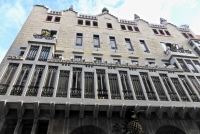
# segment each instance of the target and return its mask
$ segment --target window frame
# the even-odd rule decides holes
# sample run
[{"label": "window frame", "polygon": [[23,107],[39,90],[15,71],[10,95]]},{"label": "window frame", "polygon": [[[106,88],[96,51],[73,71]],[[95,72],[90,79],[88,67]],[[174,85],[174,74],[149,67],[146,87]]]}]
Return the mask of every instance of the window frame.
[{"label": "window frame", "polygon": [[[100,36],[97,34],[93,34],[93,48],[101,48],[100,41]],[[94,39],[95,41],[95,38],[98,38],[98,47],[96,47],[95,43]],[[99,37],[94,37],[97,36]]]},{"label": "window frame", "polygon": [[135,26],[133,26],[135,32],[140,32],[139,27]]},{"label": "window frame", "polygon": [[[49,14],[46,18],[46,22],[47,21],[52,21],[53,20],[53,16],[49,16]],[[51,19],[49,20],[49,17],[51,17]]]},{"label": "window frame", "polygon": [[[134,51],[134,48],[130,38],[124,38],[124,39],[126,46],[127,50],[128,48],[128,51]],[[130,48],[131,48],[130,50],[127,46],[127,40],[128,40],[130,44]]]},{"label": "window frame", "polygon": [[[61,18],[62,17],[55,16],[54,22],[60,22]],[[60,20],[57,20],[58,19]]]},{"label": "window frame", "polygon": [[[98,22],[97,21],[93,21],[93,25],[94,27],[98,27]],[[95,23],[96,23],[96,24],[95,25]]]},{"label": "window frame", "polygon": [[126,30],[126,26],[124,25],[120,25],[121,29],[122,30]]},{"label": "window frame", "polygon": [[[144,39],[139,39],[140,46],[142,47],[142,50],[145,54],[150,54],[151,52],[150,52],[149,46],[147,45],[146,41]],[[141,44],[141,41],[143,41],[144,42],[144,44]],[[144,48],[147,49],[145,50],[143,49],[143,46],[144,46]],[[144,45],[142,46],[142,45]]]},{"label": "window frame", "polygon": [[[83,25],[83,20],[79,19],[78,18],[77,24],[79,25]],[[80,24],[80,22],[81,22],[81,23]]]},{"label": "window frame", "polygon": [[[81,62],[83,60],[83,56],[82,55],[74,55],[74,61],[76,61],[76,62]],[[76,60],[76,59],[78,59]],[[80,57],[81,57],[81,58]],[[80,59],[80,60],[79,60]]]},{"label": "window frame", "polygon": [[128,24],[127,28],[129,31],[133,31],[133,27],[129,25]]},{"label": "window frame", "polygon": [[112,24],[113,23],[107,23],[107,28],[112,29],[113,29]]},{"label": "window frame", "polygon": [[[111,49],[114,50],[118,50],[117,42],[116,41],[116,37],[114,36],[109,36],[109,38],[110,44],[109,44]],[[114,41],[115,49],[113,46],[112,48],[111,41]]]},{"label": "window frame", "polygon": [[151,30],[155,33],[154,34],[158,35],[159,34],[157,30],[158,29],[153,29]]},{"label": "window frame", "polygon": [[89,20],[85,20],[85,25],[87,26],[91,26],[91,21]]},{"label": "window frame", "polygon": [[[75,40],[75,46],[79,46],[79,47],[82,47],[83,46],[83,33],[76,33],[76,38],[75,38],[76,40]],[[81,44],[80,45],[78,45],[77,40],[78,38],[81,38]],[[80,35],[77,35],[80,34]],[[80,36],[80,35],[82,35]]]}]

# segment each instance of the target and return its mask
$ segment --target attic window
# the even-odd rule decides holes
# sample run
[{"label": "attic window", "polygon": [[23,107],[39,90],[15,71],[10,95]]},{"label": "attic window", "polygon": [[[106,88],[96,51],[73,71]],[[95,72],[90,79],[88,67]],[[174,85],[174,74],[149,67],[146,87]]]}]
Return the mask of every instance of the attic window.
[{"label": "attic window", "polygon": [[165,35],[163,31],[161,30],[159,30],[160,34]]},{"label": "attic window", "polygon": [[55,17],[55,22],[60,22],[60,17]]},{"label": "attic window", "polygon": [[154,34],[158,34],[158,31],[156,29],[152,29],[154,33]]},{"label": "attic window", "polygon": [[138,27],[134,27],[134,30],[138,32],[140,32],[139,28]]},{"label": "attic window", "polygon": [[98,22],[94,21],[93,22],[93,26],[98,26]]},{"label": "attic window", "polygon": [[165,33],[168,35],[172,35],[169,33],[170,32],[165,30]]},{"label": "attic window", "polygon": [[127,30],[126,29],[125,25],[121,25],[121,29],[123,30]]},{"label": "attic window", "polygon": [[86,21],[85,24],[89,26],[90,26],[90,21]]},{"label": "attic window", "polygon": [[133,31],[133,30],[132,26],[127,26],[129,31]]},{"label": "attic window", "polygon": [[185,38],[189,38],[187,34],[186,33],[182,33],[182,34]]},{"label": "attic window", "polygon": [[46,21],[51,21],[53,17],[54,16],[47,16]]},{"label": "attic window", "polygon": [[188,35],[192,38],[194,38],[194,36],[193,35],[189,33]]},{"label": "attic window", "polygon": [[112,28],[112,24],[111,23],[107,23],[107,28]]},{"label": "attic window", "polygon": [[83,25],[83,20],[78,20],[78,24],[81,25]]}]

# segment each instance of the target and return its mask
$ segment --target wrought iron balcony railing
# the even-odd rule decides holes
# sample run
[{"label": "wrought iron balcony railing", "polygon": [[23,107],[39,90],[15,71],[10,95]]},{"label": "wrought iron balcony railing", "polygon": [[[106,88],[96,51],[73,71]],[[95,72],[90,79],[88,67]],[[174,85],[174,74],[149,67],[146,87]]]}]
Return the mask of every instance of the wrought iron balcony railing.
[{"label": "wrought iron balcony railing", "polygon": [[155,100],[156,102],[157,99],[155,93],[153,91],[150,91],[146,92],[149,100]]},{"label": "wrought iron balcony railing", "polygon": [[107,89],[100,89],[96,90],[98,91],[98,99],[108,99],[108,96]]},{"label": "wrought iron balcony railing", "polygon": [[23,91],[24,86],[22,85],[14,85],[10,95],[12,95],[21,96],[21,95]]},{"label": "wrought iron balcony railing", "polygon": [[36,39],[40,39],[53,40],[57,37],[55,36],[47,36],[39,34],[35,34],[32,36]]},{"label": "wrought iron balcony railing", "polygon": [[5,95],[7,91],[7,88],[10,86],[7,84],[0,84],[0,95]]},{"label": "wrought iron balcony railing", "polygon": [[44,97],[52,97],[53,95],[53,93],[54,87],[43,87],[43,90],[41,96]]},{"label": "wrought iron balcony railing", "polygon": [[127,100],[133,100],[132,91],[130,90],[123,90],[124,94],[124,99]]},{"label": "wrought iron balcony railing", "polygon": [[71,88],[71,92],[70,97],[73,98],[81,98],[81,90],[83,89],[77,88]]},{"label": "wrought iron balcony railing", "polygon": [[176,49],[170,48],[170,51],[174,52],[185,53],[191,54],[193,53],[189,50],[180,49]]},{"label": "wrought iron balcony railing", "polygon": [[29,85],[28,90],[26,94],[26,96],[37,96],[39,87],[37,86],[30,86]]}]

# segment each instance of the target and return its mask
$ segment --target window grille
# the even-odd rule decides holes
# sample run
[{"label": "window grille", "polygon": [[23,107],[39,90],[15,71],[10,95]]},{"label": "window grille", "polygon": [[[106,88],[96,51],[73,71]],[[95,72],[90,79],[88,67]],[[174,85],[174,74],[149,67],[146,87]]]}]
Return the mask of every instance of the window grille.
[{"label": "window grille", "polygon": [[108,95],[106,85],[105,70],[96,70],[97,75],[98,89],[98,99],[108,99]]},{"label": "window grille", "polygon": [[144,94],[142,90],[141,84],[139,78],[139,76],[135,75],[131,75],[131,79],[133,87],[135,92],[136,98],[138,100],[145,100],[145,98]]},{"label": "window grille", "polygon": [[178,79],[179,78],[171,78],[172,81],[180,97],[182,101],[189,101],[189,100],[181,85]]},{"label": "window grille", "polygon": [[195,68],[190,60],[185,60],[187,64],[187,65],[190,69],[190,71],[191,69],[193,73],[197,73],[198,72]]},{"label": "window grille", "polygon": [[196,80],[194,76],[188,76],[188,77],[195,88],[197,91],[199,95],[200,93],[200,85],[197,80]]},{"label": "window grille", "polygon": [[157,100],[155,93],[156,92],[154,92],[149,80],[147,73],[140,73],[140,74],[142,78],[143,83],[145,87],[147,95],[149,100]]},{"label": "window grille", "polygon": [[85,90],[84,94],[85,92],[84,97],[87,98],[94,98],[94,73],[90,72],[85,72]]},{"label": "window grille", "polygon": [[31,123],[23,123],[22,126],[21,134],[30,134],[32,130],[33,122],[29,122]]},{"label": "window grille", "polygon": [[21,96],[21,95],[23,91],[23,89],[26,83],[29,73],[31,69],[32,65],[28,65],[27,64],[23,65],[20,73],[15,84],[14,86],[13,84],[13,88],[11,92],[11,95]]},{"label": "window grille", "polygon": [[61,70],[60,72],[58,85],[57,88],[57,92],[56,97],[67,97],[68,86],[69,78],[69,71],[65,71]]},{"label": "window grille", "polygon": [[5,95],[7,91],[7,87],[8,88],[11,81],[17,69],[19,64],[11,63],[10,63],[7,68],[0,82],[0,95]]},{"label": "window grille", "polygon": [[199,72],[200,70],[200,65],[198,61],[194,60],[193,61],[194,63],[196,68],[197,68]]},{"label": "window grille", "polygon": [[191,72],[189,70],[182,59],[177,59],[180,65],[185,72]]},{"label": "window grille", "polygon": [[154,84],[156,90],[161,101],[168,101],[168,99],[165,93],[161,83],[159,77],[151,77]]},{"label": "window grille", "polygon": [[191,98],[194,102],[199,102],[199,100],[196,94],[193,90],[191,86],[189,84],[186,78],[184,77],[186,76],[179,76],[179,77],[182,82],[184,86]]},{"label": "window grille", "polygon": [[81,98],[81,75],[82,69],[80,68],[73,68],[72,85],[70,97],[73,98]]},{"label": "window grille", "polygon": [[179,101],[177,94],[172,87],[172,85],[170,83],[166,74],[160,74],[160,76],[167,90],[170,97],[171,101]]},{"label": "window grille", "polygon": [[38,60],[41,61],[47,61],[50,50],[50,47],[42,47],[42,49]]},{"label": "window grille", "polygon": [[130,88],[130,86],[128,80],[127,73],[122,71],[119,72],[122,86],[123,90],[122,90],[124,94],[124,99],[127,100],[133,100],[132,92]]},{"label": "window grille", "polygon": [[43,88],[43,90],[41,96],[44,97],[52,97],[53,95],[54,85],[56,77],[56,75],[58,67],[56,66],[49,66],[48,71],[46,77],[45,84]]},{"label": "window grille", "polygon": [[31,46],[31,47],[26,58],[26,60],[35,60],[35,58],[37,54],[39,47],[40,46]]},{"label": "window grille", "polygon": [[117,78],[117,74],[108,74],[109,78],[110,88],[111,94],[111,98],[114,99],[121,99],[120,92],[119,91],[119,87]]},{"label": "window grille", "polygon": [[35,68],[35,70],[33,74],[31,82],[28,88],[28,90],[26,94],[26,96],[37,96],[39,87],[41,80],[41,79],[45,66],[43,66],[37,65]]}]

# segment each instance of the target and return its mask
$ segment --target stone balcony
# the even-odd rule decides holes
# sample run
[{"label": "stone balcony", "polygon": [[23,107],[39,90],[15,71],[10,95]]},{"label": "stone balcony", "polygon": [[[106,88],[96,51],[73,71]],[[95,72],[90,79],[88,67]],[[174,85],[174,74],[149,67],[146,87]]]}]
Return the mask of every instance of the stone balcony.
[{"label": "stone balcony", "polygon": [[56,44],[57,40],[56,41],[57,36],[56,35],[50,36],[46,36],[39,34],[33,34],[33,38],[27,41],[30,43],[41,43],[45,44],[46,43],[54,45]]},{"label": "stone balcony", "polygon": [[165,53],[167,57],[168,61],[169,60],[174,56],[179,57],[186,57],[195,58],[199,58],[194,54],[193,54],[191,50],[177,49],[173,49],[171,48],[167,50],[166,49]]}]

